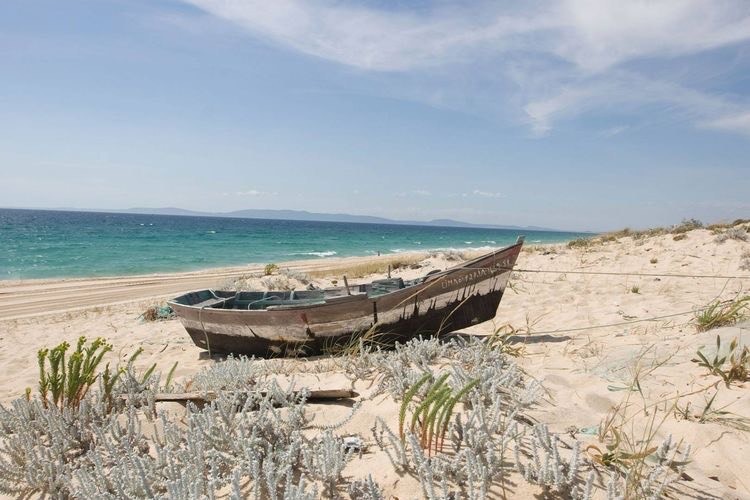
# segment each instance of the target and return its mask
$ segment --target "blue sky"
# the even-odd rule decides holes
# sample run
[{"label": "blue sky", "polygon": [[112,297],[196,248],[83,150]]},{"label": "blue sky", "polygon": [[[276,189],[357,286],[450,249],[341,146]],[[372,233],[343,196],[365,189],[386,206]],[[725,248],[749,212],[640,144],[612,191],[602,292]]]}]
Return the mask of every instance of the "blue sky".
[{"label": "blue sky", "polygon": [[494,1],[331,1],[327,0],[51,1],[7,0],[0,4],[0,206],[125,208],[136,206],[168,206],[219,211],[249,208],[285,208],[375,215],[405,219],[451,218],[482,223],[533,225],[579,230],[663,225],[694,217],[706,222],[750,216],[750,4],[745,0],[561,0],[516,2]]}]

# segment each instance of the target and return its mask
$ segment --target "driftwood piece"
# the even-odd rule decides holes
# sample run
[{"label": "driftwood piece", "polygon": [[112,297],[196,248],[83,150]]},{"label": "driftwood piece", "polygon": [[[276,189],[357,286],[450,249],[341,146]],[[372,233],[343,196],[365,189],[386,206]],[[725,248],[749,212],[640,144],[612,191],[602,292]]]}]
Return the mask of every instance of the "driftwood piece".
[{"label": "driftwood piece", "polygon": [[[194,391],[196,392],[178,393],[158,393],[154,395],[155,402],[177,402],[183,404],[190,402],[198,404],[205,404],[218,398],[219,393],[214,391]],[[360,396],[357,392],[347,389],[324,389],[322,390],[310,390],[307,400],[311,402],[318,401],[327,401],[332,400],[354,398]],[[266,396],[265,392],[256,392],[250,391],[246,392],[234,391],[229,393],[238,395],[240,400],[252,395],[258,395],[262,397]],[[292,394],[295,398],[301,395],[303,391],[294,391]]]}]

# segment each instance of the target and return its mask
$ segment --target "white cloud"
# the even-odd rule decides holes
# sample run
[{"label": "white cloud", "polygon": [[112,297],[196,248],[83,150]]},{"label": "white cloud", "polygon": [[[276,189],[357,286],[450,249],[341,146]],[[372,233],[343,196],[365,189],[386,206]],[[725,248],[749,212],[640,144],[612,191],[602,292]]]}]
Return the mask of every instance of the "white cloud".
[{"label": "white cloud", "polygon": [[442,7],[426,14],[394,10],[384,10],[324,0],[275,0],[271,2],[259,0],[185,0],[190,3],[214,15],[238,24],[260,38],[304,53],[362,69],[385,71],[400,71],[459,60],[461,51],[470,50],[483,50],[492,45],[519,34],[540,28],[547,20],[505,15],[499,12],[488,12],[480,8],[465,9]]},{"label": "white cloud", "polygon": [[184,0],[203,10],[239,25],[257,36],[301,52],[355,67],[384,71],[395,71],[454,61],[460,56],[473,52],[520,50],[538,51],[556,55],[588,70],[600,70],[637,57],[688,54],[750,39],[750,5],[744,0],[568,0],[530,1],[514,7],[505,2],[476,2],[453,5],[438,1],[434,8],[411,12],[401,9],[384,9],[327,0]]},{"label": "white cloud", "polygon": [[711,128],[736,132],[750,135],[750,110],[744,110],[740,112],[723,115],[715,119],[704,122],[703,126]]},{"label": "white cloud", "polygon": [[624,71],[609,71],[607,75],[581,79],[573,88],[565,87],[555,90],[559,93],[532,101],[525,105],[524,111],[535,135],[542,136],[548,133],[556,121],[573,118],[589,112],[616,111],[620,113],[635,114],[645,108],[657,109],[661,118],[667,116],[692,122],[696,125],[743,133],[748,131],[748,112],[735,112],[738,107],[748,110],[750,106],[728,100],[724,97],[686,88],[675,83],[655,80]]},{"label": "white cloud", "polygon": [[238,191],[234,193],[236,196],[240,196],[247,197],[247,196],[254,197],[273,196],[277,196],[279,192],[272,192],[262,191],[254,189],[243,191]]},{"label": "white cloud", "polygon": [[[660,60],[669,61],[714,49],[750,41],[750,2],[743,0],[532,0],[525,2],[435,2],[434,6],[411,10],[399,7],[381,8],[368,4],[327,0],[184,0],[208,13],[231,22],[265,42],[361,70],[384,72],[427,74],[432,83],[436,76],[464,82],[466,95],[474,94],[477,80],[483,80],[498,108],[516,107],[535,135],[544,136],[561,120],[622,105],[629,107],[655,102],[674,107],[678,116],[710,127],[741,132],[747,129],[744,119],[725,116],[731,104],[747,107],[742,98],[716,97],[691,88],[678,74],[671,77],[635,67],[631,62]],[[446,106],[443,91],[438,85],[421,93],[405,91],[408,97],[441,107]],[[461,65],[461,79],[446,69]],[[664,93],[663,88],[673,89],[674,93]]]},{"label": "white cloud", "polygon": [[750,4],[742,0],[564,0],[557,5],[560,22],[559,30],[554,51],[562,57],[589,71],[599,71],[631,59],[655,56],[670,56],[690,54],[750,39]]},{"label": "white cloud", "polygon": [[599,136],[607,138],[613,137],[621,134],[627,131],[630,127],[623,125],[618,126],[610,127],[603,130],[599,132]]},{"label": "white cloud", "polygon": [[474,195],[483,197],[494,198],[500,198],[505,196],[502,193],[498,192],[490,192],[479,190],[474,190],[473,193]]},{"label": "white cloud", "polygon": [[430,191],[419,189],[415,190],[413,190],[406,192],[402,192],[396,193],[396,196],[401,197],[409,197],[418,196],[425,197],[433,195]]},{"label": "white cloud", "polygon": [[462,193],[461,196],[463,197],[467,197],[471,196],[487,198],[502,198],[505,196],[499,192],[492,192],[476,189],[469,193]]}]

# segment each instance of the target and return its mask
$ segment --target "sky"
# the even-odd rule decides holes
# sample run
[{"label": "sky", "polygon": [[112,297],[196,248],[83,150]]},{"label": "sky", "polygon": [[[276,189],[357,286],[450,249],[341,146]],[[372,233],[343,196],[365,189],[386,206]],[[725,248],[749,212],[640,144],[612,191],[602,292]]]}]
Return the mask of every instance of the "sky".
[{"label": "sky", "polygon": [[557,0],[542,1],[314,0],[95,0],[85,1],[5,0],[0,3],[0,207],[94,208],[173,207],[210,211],[264,208],[359,214],[414,220],[449,218],[478,223],[532,225],[572,230],[603,230],[669,225],[691,217],[707,222],[750,217],[750,3],[746,0]]}]

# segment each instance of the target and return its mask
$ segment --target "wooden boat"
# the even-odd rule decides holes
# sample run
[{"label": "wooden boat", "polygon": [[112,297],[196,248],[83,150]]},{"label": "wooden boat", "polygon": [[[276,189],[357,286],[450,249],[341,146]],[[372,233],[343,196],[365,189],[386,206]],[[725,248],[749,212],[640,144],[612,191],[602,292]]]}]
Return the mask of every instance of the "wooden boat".
[{"label": "wooden boat", "polygon": [[418,279],[405,281],[401,278],[375,280],[371,283],[318,290],[292,291],[258,291],[244,292],[204,290],[187,293],[168,302],[196,345],[211,352],[235,353],[266,356],[288,356],[313,354],[325,351],[332,346],[349,343],[365,332],[377,332],[378,339],[405,340],[421,335],[429,336],[451,332],[494,318],[507,283],[523,244],[523,236],[514,245],[494,251],[441,272],[434,272]]}]

